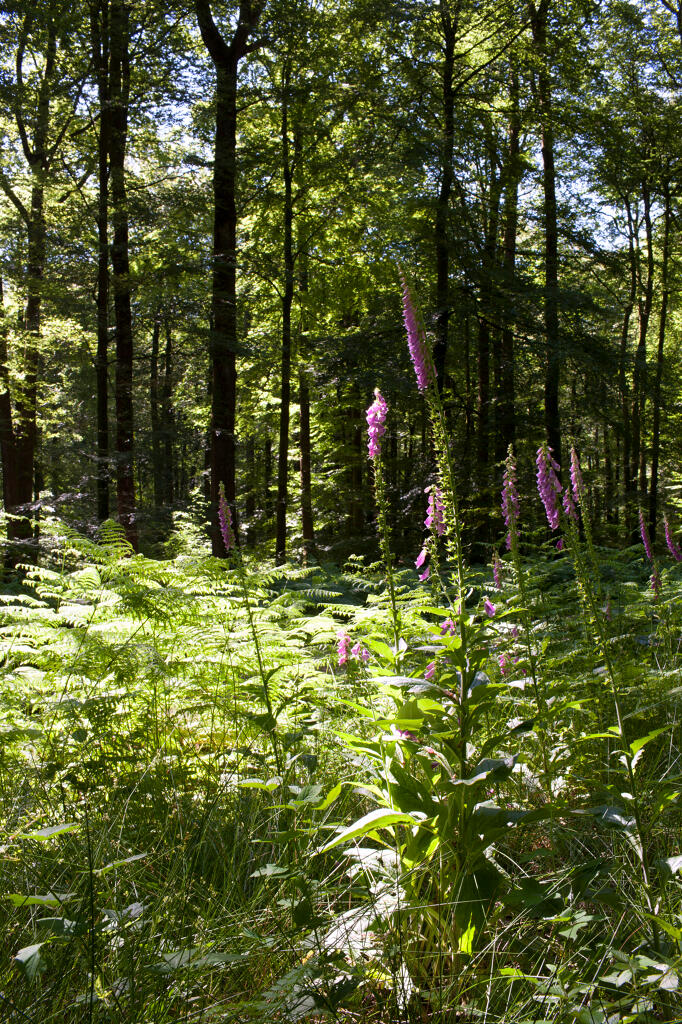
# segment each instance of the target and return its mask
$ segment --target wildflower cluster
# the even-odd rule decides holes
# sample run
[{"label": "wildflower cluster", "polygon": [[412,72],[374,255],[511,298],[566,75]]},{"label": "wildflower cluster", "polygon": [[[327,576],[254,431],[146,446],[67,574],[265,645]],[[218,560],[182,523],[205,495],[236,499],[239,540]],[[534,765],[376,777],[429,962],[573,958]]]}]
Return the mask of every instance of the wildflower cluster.
[{"label": "wildflower cluster", "polygon": [[559,518],[560,510],[559,497],[562,491],[562,486],[557,476],[560,467],[553,457],[552,449],[544,443],[537,451],[536,463],[537,467],[537,485],[540,496],[544,505],[549,525],[553,531],[559,526]]},{"label": "wildflower cluster", "polygon": [[427,345],[423,329],[419,322],[411,293],[405,278],[401,273],[401,280],[403,292],[403,312],[409,350],[417,378],[419,392],[427,392],[430,379],[435,379],[436,373]]},{"label": "wildflower cluster", "polygon": [[375,400],[368,409],[366,415],[368,427],[368,450],[369,458],[373,460],[380,456],[381,450],[380,438],[384,435],[386,428],[385,424],[387,412],[387,404],[380,391],[377,387],[374,392]]},{"label": "wildflower cluster", "polygon": [[664,515],[664,524],[666,543],[671,555],[676,562],[682,561],[682,552],[679,547],[674,538],[670,524],[667,515]]},{"label": "wildflower cluster", "polygon": [[348,663],[351,658],[366,665],[370,659],[369,651],[358,641],[351,647],[352,641],[350,635],[343,630],[338,633],[337,642],[338,666],[342,667]]},{"label": "wildflower cluster", "polygon": [[512,547],[512,536],[516,536],[518,540],[517,525],[520,512],[520,506],[517,486],[516,465],[512,446],[510,445],[508,451],[503,479],[502,498],[502,510],[504,521],[508,531],[506,539],[506,546],[509,551]]}]

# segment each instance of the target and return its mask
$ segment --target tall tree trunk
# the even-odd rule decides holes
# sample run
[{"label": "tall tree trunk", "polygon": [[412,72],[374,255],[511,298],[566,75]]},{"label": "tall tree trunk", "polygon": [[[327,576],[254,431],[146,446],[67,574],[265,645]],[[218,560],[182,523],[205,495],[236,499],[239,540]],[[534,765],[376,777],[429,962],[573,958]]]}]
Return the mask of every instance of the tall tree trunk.
[{"label": "tall tree trunk", "polygon": [[216,68],[216,122],[213,183],[214,205],[211,354],[213,385],[211,415],[211,537],[213,555],[225,556],[218,520],[218,503],[220,484],[224,486],[227,500],[236,519],[236,442],[235,433],[237,384],[236,361],[237,336],[236,281],[237,254],[236,167],[236,141],[238,74],[239,61],[255,46],[248,42],[258,24],[264,0],[240,0],[237,26],[229,43],[221,35],[212,18],[210,0],[195,0],[195,10],[202,39]]},{"label": "tall tree trunk", "polygon": [[160,333],[160,312],[158,312],[153,323],[150,366],[150,409],[152,444],[152,467],[154,502],[155,507],[159,508],[163,503],[162,462],[160,415],[159,404],[159,376],[158,365]]},{"label": "tall tree trunk", "polygon": [[115,407],[116,415],[116,473],[118,517],[128,540],[135,550],[138,542],[135,510],[133,387],[133,343],[128,232],[128,216],[125,174],[125,157],[127,141],[130,75],[129,58],[129,12],[125,0],[111,0],[110,15],[110,165],[113,233],[111,253],[116,339]]},{"label": "tall tree trunk", "polygon": [[624,525],[626,536],[630,536],[633,530],[632,507],[633,502],[631,468],[631,427],[630,392],[627,375],[628,347],[630,323],[637,295],[637,259],[635,247],[635,237],[636,231],[629,197],[625,196],[624,201],[627,216],[628,232],[628,246],[630,277],[630,286],[623,316],[619,357],[619,387],[621,403],[623,445],[622,452],[622,471],[624,506]]},{"label": "tall tree trunk", "polygon": [[660,449],[661,399],[661,394],[664,360],[664,349],[669,298],[669,288],[668,271],[672,214],[669,182],[665,180],[663,187],[664,209],[664,224],[661,260],[661,306],[659,324],[656,369],[654,382],[651,466],[651,477],[649,495],[649,529],[652,542],[655,542],[658,510],[658,484]]},{"label": "tall tree trunk", "polygon": [[642,184],[643,215],[645,227],[646,253],[646,280],[642,280],[641,260],[636,250],[636,258],[638,282],[638,341],[635,357],[633,378],[632,417],[631,480],[634,487],[639,475],[639,502],[643,502],[646,497],[646,451],[643,439],[643,425],[645,408],[647,381],[647,334],[653,299],[654,261],[651,213],[651,198],[649,184],[645,180]]},{"label": "tall tree trunk", "polygon": [[98,91],[99,111],[98,150],[98,210],[97,214],[98,260],[96,301],[97,319],[96,390],[97,452],[97,518],[101,522],[110,517],[109,492],[110,469],[109,464],[108,385],[109,280],[108,199],[108,162],[110,141],[109,118],[109,0],[98,0],[90,5],[90,13],[93,62],[95,67]]},{"label": "tall tree trunk", "polygon": [[294,262],[292,229],[293,223],[292,170],[290,156],[288,113],[290,75],[288,63],[283,73],[282,117],[281,122],[281,148],[284,190],[283,250],[284,264],[284,289],[282,298],[281,398],[280,402],[276,526],[275,564],[282,564],[286,558],[286,542],[288,491],[291,350],[291,317],[294,287]]},{"label": "tall tree trunk", "polygon": [[543,171],[543,216],[545,239],[545,291],[544,306],[545,334],[547,350],[544,389],[545,427],[547,439],[557,461],[561,465],[561,432],[559,402],[561,359],[559,332],[558,293],[558,243],[556,181],[554,153],[553,111],[551,79],[547,62],[547,19],[549,0],[541,0],[537,7],[533,1],[529,2],[533,40],[540,62],[537,81],[541,123]]},{"label": "tall tree trunk", "polygon": [[164,457],[163,461],[162,484],[162,499],[165,506],[171,506],[175,499],[175,490],[174,486],[176,454],[175,447],[175,415],[173,405],[173,361],[172,330],[170,317],[167,313],[164,319],[165,339],[164,362],[164,371],[160,394],[161,404],[161,427]]},{"label": "tall tree trunk", "polygon": [[299,371],[300,438],[300,466],[303,560],[305,565],[310,554],[315,548],[315,538],[312,505],[311,480],[311,440],[310,417],[310,391],[303,367]]},{"label": "tall tree trunk", "polygon": [[510,87],[511,111],[509,125],[507,165],[504,206],[503,267],[507,293],[505,298],[500,348],[500,393],[498,399],[498,409],[496,462],[502,461],[506,454],[508,446],[515,443],[516,428],[515,417],[515,354],[514,347],[515,267],[518,220],[518,190],[522,172],[520,151],[519,77],[515,68],[511,72]]},{"label": "tall tree trunk", "polygon": [[491,328],[494,306],[494,282],[501,187],[501,177],[498,172],[496,151],[492,138],[488,138],[488,148],[490,168],[489,192],[482,262],[478,317],[478,387],[477,476],[481,486],[487,486],[490,455],[490,368]]},{"label": "tall tree trunk", "polygon": [[457,33],[460,2],[456,2],[452,14],[450,0],[440,0],[440,15],[443,46],[442,79],[442,107],[443,129],[441,143],[441,179],[436,205],[435,234],[436,264],[436,337],[434,347],[434,360],[439,390],[443,389],[444,384],[450,310],[449,283],[450,247],[448,235],[448,213],[454,179],[453,156],[454,134],[454,92],[453,87],[455,42]]}]

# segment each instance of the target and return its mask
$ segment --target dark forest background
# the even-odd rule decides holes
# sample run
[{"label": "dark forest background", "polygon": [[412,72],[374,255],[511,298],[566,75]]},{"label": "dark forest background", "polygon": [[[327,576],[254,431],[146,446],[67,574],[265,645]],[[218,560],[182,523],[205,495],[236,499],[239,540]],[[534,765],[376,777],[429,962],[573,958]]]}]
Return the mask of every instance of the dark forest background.
[{"label": "dark forest background", "polygon": [[132,544],[151,554],[173,553],[179,529],[194,523],[222,554],[214,518],[222,481],[246,542],[277,558],[344,555],[374,537],[363,414],[377,385],[389,404],[386,462],[397,549],[411,550],[418,535],[432,463],[425,416],[412,376],[402,322],[399,267],[414,285],[438,370],[474,559],[486,559],[501,533],[498,510],[502,460],[512,442],[529,490],[535,449],[546,438],[560,461],[575,442],[584,463],[600,541],[629,543],[642,507],[654,537],[664,505],[674,512],[680,485],[680,194],[682,62],[682,6],[678,0],[371,0],[209,0],[127,3],[122,0],[3,2],[0,6],[0,377],[0,441],[9,561],[22,560],[51,515],[91,533],[109,516],[120,520]]}]

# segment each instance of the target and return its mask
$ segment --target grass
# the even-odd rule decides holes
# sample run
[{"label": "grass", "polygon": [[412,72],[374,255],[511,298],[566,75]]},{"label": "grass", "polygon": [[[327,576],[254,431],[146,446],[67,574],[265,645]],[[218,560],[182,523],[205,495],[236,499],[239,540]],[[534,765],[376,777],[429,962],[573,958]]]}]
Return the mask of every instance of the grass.
[{"label": "grass", "polygon": [[[269,716],[236,571],[213,559],[182,556],[163,562],[130,556],[114,534],[98,546],[64,537],[44,566],[28,568],[21,584],[6,585],[0,616],[0,798],[3,857],[0,869],[0,1017],[16,1022],[340,1021],[551,1022],[680,1021],[679,973],[682,947],[680,701],[680,573],[674,566],[665,572],[663,598],[654,605],[638,552],[601,552],[602,582],[610,607],[609,647],[617,664],[629,736],[646,738],[635,768],[660,941],[654,946],[625,777],[601,655],[579,604],[569,560],[539,550],[528,563],[533,645],[548,709],[540,732],[531,684],[511,632],[522,611],[509,572],[492,621],[484,623],[486,703],[479,700],[469,759],[498,758],[480,784],[483,804],[504,812],[480,853],[495,875],[494,894],[486,897],[480,860],[473,894],[447,872],[467,854],[464,838],[442,840],[436,855],[409,853],[423,800],[452,801],[455,790],[426,749],[449,719],[429,706],[422,676],[428,661],[443,654],[435,596],[406,569],[395,576],[405,652],[391,652],[389,611],[377,567],[247,567],[248,589],[276,721]],[[337,836],[379,806],[377,792],[387,792],[402,820],[371,828],[336,846]],[[358,660],[341,670],[335,664],[335,638],[342,627],[372,651],[367,672]],[[472,577],[468,609],[477,624],[492,581],[482,572]],[[497,656],[520,656],[517,673],[501,675]],[[460,922],[469,903],[471,942]],[[276,771],[273,736],[283,754]]]}]

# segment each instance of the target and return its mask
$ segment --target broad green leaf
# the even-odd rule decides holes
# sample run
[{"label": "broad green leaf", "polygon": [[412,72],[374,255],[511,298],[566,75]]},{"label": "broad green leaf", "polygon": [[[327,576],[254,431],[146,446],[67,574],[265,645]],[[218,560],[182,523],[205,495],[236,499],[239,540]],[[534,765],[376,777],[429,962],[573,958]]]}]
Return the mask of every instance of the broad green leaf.
[{"label": "broad green leaf", "polygon": [[72,832],[81,827],[78,823],[66,823],[58,825],[51,826],[38,830],[26,833],[19,834],[16,838],[24,840],[34,840],[43,842],[65,833]]},{"label": "broad green leaf", "polygon": [[407,824],[414,825],[419,823],[412,814],[378,808],[365,815],[353,824],[344,829],[332,840],[319,849],[317,853],[325,853],[344,842],[361,837],[377,829],[389,827],[395,824]]},{"label": "broad green leaf", "polygon": [[31,982],[38,975],[46,970],[47,966],[41,955],[40,951],[44,943],[38,943],[20,949],[14,958],[17,965],[22,971],[27,979]]},{"label": "broad green leaf", "polygon": [[131,856],[130,857],[114,861],[95,871],[96,874],[103,876],[116,869],[130,863],[141,860],[148,856],[147,852]]},{"label": "broad green leaf", "polygon": [[638,751],[655,738],[670,730],[671,726],[664,726],[653,731],[646,736],[636,740],[630,744],[631,754],[636,755]]}]

